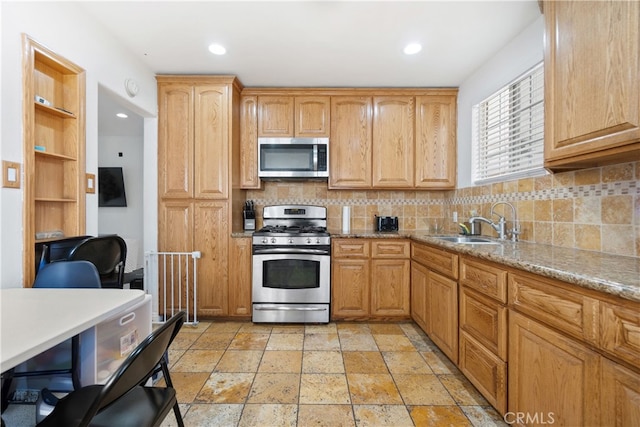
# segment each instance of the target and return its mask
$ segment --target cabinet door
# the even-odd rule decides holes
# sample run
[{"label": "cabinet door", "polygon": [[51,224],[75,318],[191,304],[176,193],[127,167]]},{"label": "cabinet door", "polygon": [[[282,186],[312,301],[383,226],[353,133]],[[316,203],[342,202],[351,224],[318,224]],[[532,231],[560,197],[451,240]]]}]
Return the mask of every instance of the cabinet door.
[{"label": "cabinet door", "polygon": [[553,166],[575,161],[583,161],[585,165],[592,165],[599,155],[595,152],[618,147],[621,160],[625,150],[631,148],[630,143],[636,143],[640,138],[640,88],[638,76],[640,72],[640,3],[635,1],[601,1],[591,2],[571,1],[549,2],[544,3],[544,12],[547,33],[545,49],[545,159],[548,165]]},{"label": "cabinet door", "polygon": [[372,266],[371,287],[371,315],[380,317],[391,316],[408,317],[410,314],[410,261],[407,259],[373,259],[371,262]]},{"label": "cabinet door", "polygon": [[602,405],[602,416],[601,421],[603,426],[621,427],[630,426],[640,426],[640,374],[627,369],[607,359],[602,358],[602,390],[600,394]]},{"label": "cabinet door", "polygon": [[505,415],[507,407],[507,363],[485,347],[478,341],[464,331],[460,331],[460,337],[459,368],[465,375],[500,414]]},{"label": "cabinet door", "polygon": [[332,317],[342,319],[349,318],[368,317],[370,312],[369,307],[369,299],[370,263],[368,259],[334,259],[332,261]]},{"label": "cabinet door", "polygon": [[240,187],[243,189],[261,189],[261,182],[258,176],[258,163],[257,165],[258,152],[257,97],[255,96],[245,96],[241,98],[240,113]]},{"label": "cabinet door", "polygon": [[159,125],[158,134],[158,186],[159,198],[188,198],[193,197],[193,163],[194,159],[193,142],[193,87],[188,84],[158,84],[158,92],[159,115],[158,120]]},{"label": "cabinet door", "polygon": [[456,178],[456,96],[437,96],[422,96],[416,97],[416,115],[415,130],[416,144],[415,169],[416,173],[414,185],[418,188],[443,189],[455,188]]},{"label": "cabinet door", "polygon": [[294,132],[296,137],[329,137],[330,127],[330,96],[305,96],[303,97],[295,97],[295,127]]},{"label": "cabinet door", "polygon": [[199,315],[206,316],[228,315],[228,245],[229,225],[227,221],[227,202],[194,202],[194,229],[193,233],[194,249],[201,252],[201,258],[198,262],[197,287],[197,311]]},{"label": "cabinet door", "polygon": [[294,137],[294,97],[290,96],[260,96],[258,99],[258,137]]},{"label": "cabinet door", "polygon": [[457,282],[433,272],[429,270],[429,286],[428,291],[429,313],[429,324],[431,328],[431,332],[430,337],[438,346],[456,365],[458,361],[458,297]]},{"label": "cabinet door", "polygon": [[600,393],[600,356],[583,345],[514,311],[509,312],[509,322],[508,406],[510,412],[538,415],[538,420],[525,423],[529,425],[538,424],[545,420],[547,425],[572,426],[600,425],[599,397]]},{"label": "cabinet door", "polygon": [[234,316],[251,316],[251,273],[252,269],[251,238],[230,238],[229,291],[229,315]]},{"label": "cabinet door", "polygon": [[459,298],[460,302],[459,317],[460,328],[479,341],[484,346],[503,360],[507,361],[507,308],[503,305],[494,300],[473,291],[461,285]]},{"label": "cabinet door", "polygon": [[368,97],[356,97],[338,96],[331,99],[331,112],[330,161],[329,188],[370,188],[372,181],[371,169],[372,165],[372,99]]},{"label": "cabinet door", "polygon": [[428,271],[426,267],[416,262],[411,262],[411,317],[422,329],[425,333],[429,334],[428,315],[427,297],[428,285]]},{"label": "cabinet door", "polygon": [[229,124],[228,87],[222,86],[195,86],[194,134],[195,154],[195,198],[227,199],[228,195],[228,178],[230,158],[229,153]]},{"label": "cabinet door", "polygon": [[[159,206],[158,231],[158,246],[159,252],[193,252],[194,211],[192,202],[188,200],[180,200],[178,201],[161,201]],[[166,309],[169,314],[178,310],[188,308],[189,312],[193,314],[193,306],[187,296],[187,286],[172,286],[172,284],[189,284],[193,281],[186,278],[193,278],[192,264],[188,262],[183,264],[181,260],[163,256],[158,258],[158,266],[159,288],[158,293],[159,313],[164,314]],[[189,300],[189,307],[184,305]]]},{"label": "cabinet door", "polygon": [[640,368],[640,312],[638,304],[630,302],[625,302],[626,306],[605,302],[601,302],[600,342],[602,348],[614,356],[632,364],[637,368]]},{"label": "cabinet door", "polygon": [[414,184],[414,98],[403,96],[385,96],[374,98],[373,129],[373,178],[372,183],[374,187],[387,188],[413,188]]}]

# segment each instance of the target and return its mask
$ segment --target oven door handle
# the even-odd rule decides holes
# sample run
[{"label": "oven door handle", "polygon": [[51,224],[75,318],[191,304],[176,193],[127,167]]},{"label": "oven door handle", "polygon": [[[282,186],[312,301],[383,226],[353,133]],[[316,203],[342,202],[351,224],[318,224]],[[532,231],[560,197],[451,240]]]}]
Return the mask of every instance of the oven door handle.
[{"label": "oven door handle", "polygon": [[330,254],[327,250],[306,248],[305,249],[293,248],[281,247],[283,248],[273,248],[271,247],[266,249],[255,249],[254,247],[253,253],[254,255],[277,254],[301,254],[324,255],[328,255]]},{"label": "oven door handle", "polygon": [[274,305],[270,306],[263,305],[259,305],[254,307],[255,310],[260,311],[272,311],[276,310],[281,311],[325,311],[328,309],[321,307],[296,307],[278,306]]}]

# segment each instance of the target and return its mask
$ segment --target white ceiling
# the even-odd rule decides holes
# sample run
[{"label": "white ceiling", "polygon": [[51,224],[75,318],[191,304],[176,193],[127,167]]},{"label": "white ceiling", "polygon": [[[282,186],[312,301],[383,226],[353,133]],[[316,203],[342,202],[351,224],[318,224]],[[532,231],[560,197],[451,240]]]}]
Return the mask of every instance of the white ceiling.
[{"label": "white ceiling", "polygon": [[[540,15],[537,0],[463,1],[211,1],[94,1],[78,3],[157,74],[233,74],[247,87],[445,87],[458,86],[481,65]],[[409,41],[423,44],[422,52],[412,56],[403,55],[402,50]],[[217,56],[208,52],[208,45],[215,42],[227,47],[227,55]]]}]

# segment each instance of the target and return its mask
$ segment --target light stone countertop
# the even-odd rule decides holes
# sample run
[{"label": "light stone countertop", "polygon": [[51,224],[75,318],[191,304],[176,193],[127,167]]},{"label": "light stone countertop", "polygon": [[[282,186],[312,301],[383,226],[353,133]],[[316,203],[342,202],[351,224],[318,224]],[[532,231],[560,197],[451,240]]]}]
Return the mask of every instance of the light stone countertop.
[{"label": "light stone countertop", "polygon": [[[403,238],[434,245],[456,252],[469,255],[547,277],[559,280],[582,287],[634,301],[640,302],[640,259],[636,258],[534,243],[503,241],[499,245],[473,244],[459,244],[443,241],[425,231],[405,232],[378,232],[362,230],[353,230],[345,234],[338,230],[329,230],[332,238],[387,238],[392,239]],[[234,238],[251,238],[252,232],[231,233]]]},{"label": "light stone countertop", "polygon": [[435,245],[458,253],[465,254],[562,281],[586,288],[634,301],[640,302],[640,259],[636,258],[534,243],[503,241],[497,245],[475,244],[458,244],[440,240],[426,232],[414,232],[384,233],[352,230],[349,234],[344,234],[339,231],[331,232],[332,238],[408,238],[415,241]]}]

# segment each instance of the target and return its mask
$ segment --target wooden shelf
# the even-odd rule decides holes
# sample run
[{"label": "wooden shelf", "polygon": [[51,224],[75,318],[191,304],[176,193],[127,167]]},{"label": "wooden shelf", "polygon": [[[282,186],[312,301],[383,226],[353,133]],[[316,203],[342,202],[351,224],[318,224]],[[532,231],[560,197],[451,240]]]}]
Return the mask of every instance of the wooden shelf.
[{"label": "wooden shelf", "polygon": [[37,156],[41,156],[45,158],[57,159],[61,160],[72,161],[77,161],[77,158],[61,154],[44,151],[36,150],[34,148],[35,155]]},{"label": "wooden shelf", "polygon": [[72,112],[66,111],[60,108],[48,106],[35,101],[34,102],[35,108],[38,110],[43,111],[48,113],[59,117],[72,119],[76,119],[76,116]]},{"label": "wooden shelf", "polygon": [[35,198],[36,203],[37,202],[46,202],[50,203],[53,202],[70,203],[74,203],[78,201],[76,199],[62,198]]},{"label": "wooden shelf", "polygon": [[[60,229],[65,237],[85,235],[85,135],[86,131],[85,116],[85,72],[82,68],[51,51],[28,36],[23,34],[23,60],[24,174],[25,178],[24,207],[24,246],[23,250],[24,286],[30,287],[35,276],[35,244],[56,238],[36,239],[36,233]],[[37,95],[52,103],[48,105],[35,101]],[[45,151],[36,150],[36,146],[44,147]]]}]

